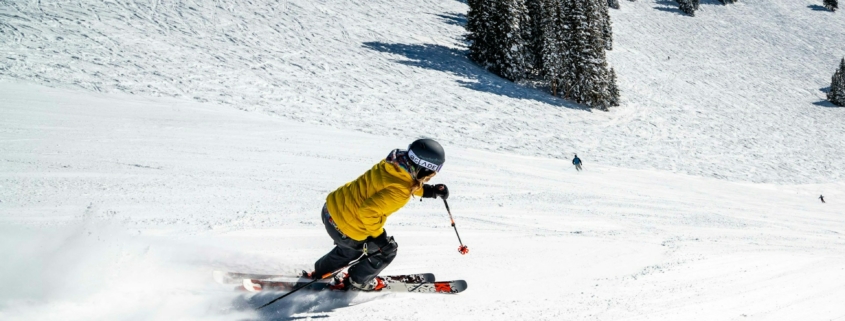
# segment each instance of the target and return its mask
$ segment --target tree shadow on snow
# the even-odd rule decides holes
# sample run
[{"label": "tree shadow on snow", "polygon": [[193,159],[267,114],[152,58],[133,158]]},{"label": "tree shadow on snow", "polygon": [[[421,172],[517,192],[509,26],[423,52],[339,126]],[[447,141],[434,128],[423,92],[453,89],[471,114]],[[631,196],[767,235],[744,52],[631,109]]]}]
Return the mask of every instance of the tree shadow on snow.
[{"label": "tree shadow on snow", "polygon": [[[328,313],[340,308],[349,307],[359,293],[345,292],[306,292],[295,293],[262,309],[257,311],[259,318],[255,321],[286,321],[306,319],[325,318],[329,317]],[[284,293],[278,292],[261,293],[251,296],[244,295],[239,297],[231,303],[234,308],[240,310],[254,310]],[[380,295],[356,300],[355,305],[371,301],[384,296]],[[304,313],[308,314],[303,316],[295,316]]]},{"label": "tree shadow on snow", "polygon": [[590,111],[587,107],[570,102],[534,88],[519,85],[495,75],[474,63],[467,56],[467,50],[446,47],[441,45],[425,44],[418,45],[404,44],[396,44],[377,42],[368,42],[363,44],[364,47],[371,50],[403,56],[407,59],[394,60],[398,63],[410,66],[429,69],[449,73],[467,79],[456,81],[463,87],[483,92],[487,92],[512,98],[533,100],[551,105],[581,110]]},{"label": "tree shadow on snow", "polygon": [[467,23],[467,15],[460,13],[449,13],[445,14],[436,14],[437,17],[441,18],[442,21],[448,24],[465,27]]},{"label": "tree shadow on snow", "polygon": [[841,108],[827,100],[819,100],[821,101],[814,102],[813,105],[829,108]]},{"label": "tree shadow on snow", "polygon": [[[689,16],[684,13],[679,9],[679,5],[677,1],[669,0],[662,0],[655,3],[662,6],[653,7],[654,9],[667,12],[674,13],[684,16]],[[707,5],[714,5],[725,6],[722,2],[718,0],[701,0],[699,5],[701,9],[701,7]]]},{"label": "tree shadow on snow", "polygon": [[806,7],[814,11],[829,11],[828,9],[823,6],[817,5],[810,5]]},{"label": "tree shadow on snow", "polygon": [[654,9],[667,12],[674,13],[681,15],[686,16],[678,7],[678,3],[676,1],[666,0],[660,0],[662,1],[658,1],[655,3],[662,6],[658,6],[654,7]]}]

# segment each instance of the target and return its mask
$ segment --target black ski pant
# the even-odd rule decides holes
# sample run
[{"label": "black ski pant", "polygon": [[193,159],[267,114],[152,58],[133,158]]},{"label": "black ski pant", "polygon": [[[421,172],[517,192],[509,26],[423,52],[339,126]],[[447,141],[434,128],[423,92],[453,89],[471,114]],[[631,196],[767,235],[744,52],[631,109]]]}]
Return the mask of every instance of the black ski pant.
[{"label": "black ski pant", "polygon": [[[314,275],[318,277],[336,270],[346,265],[360,256],[363,252],[363,248],[366,241],[359,241],[352,239],[345,235],[336,228],[325,205],[322,210],[321,217],[323,223],[329,236],[334,240],[335,247],[315,263],[315,271]],[[374,278],[385,268],[392,262],[396,255],[395,251],[389,254],[377,253],[370,249],[370,254],[355,265],[349,268],[348,273],[351,280],[359,284],[364,284]]]}]

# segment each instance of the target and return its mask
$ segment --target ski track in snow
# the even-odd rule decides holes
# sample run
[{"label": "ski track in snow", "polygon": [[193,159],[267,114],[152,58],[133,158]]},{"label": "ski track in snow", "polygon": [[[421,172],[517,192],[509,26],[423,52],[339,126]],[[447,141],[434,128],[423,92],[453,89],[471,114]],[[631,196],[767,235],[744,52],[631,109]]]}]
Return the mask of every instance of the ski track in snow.
[{"label": "ski track in snow", "polygon": [[398,137],[408,128],[450,144],[493,151],[566,159],[579,152],[586,162],[631,168],[657,169],[736,181],[787,183],[817,183],[841,181],[845,172],[845,151],[839,139],[845,131],[845,109],[828,107],[824,92],[839,61],[845,54],[845,21],[840,15],[813,9],[814,0],[750,0],[724,7],[714,0],[703,1],[696,18],[681,16],[674,4],[666,1],[625,2],[621,10],[612,10],[615,49],[607,54],[618,75],[624,105],[607,113],[591,111],[533,89],[517,86],[483,71],[467,59],[462,39],[467,7],[460,1],[240,1],[114,1],[4,1],[0,9],[0,77],[59,87],[171,97],[226,104],[238,109],[259,111],[302,122]]},{"label": "ski track in snow", "polygon": [[[400,244],[400,256],[384,273],[434,272],[439,279],[467,279],[470,289],[456,296],[435,295],[300,293],[259,313],[252,310],[278,294],[244,295],[210,281],[213,269],[266,273],[293,272],[306,268],[332,246],[317,216],[326,194],[414,137],[390,138],[294,122],[207,103],[194,103],[172,98],[146,98],[121,94],[94,94],[0,81],[0,255],[7,263],[0,268],[0,283],[13,290],[0,291],[0,320],[191,319],[289,320],[302,318],[400,320],[563,320],[746,320],[834,319],[845,314],[838,300],[845,296],[843,183],[800,185],[738,183],[658,171],[626,169],[587,163],[584,172],[575,172],[567,160],[503,154],[446,145],[450,161],[435,181],[447,183],[452,191],[450,204],[469,255],[458,255],[455,235],[440,201],[414,201],[390,218],[385,228]],[[821,191],[829,199],[826,205],[815,199]]]}]

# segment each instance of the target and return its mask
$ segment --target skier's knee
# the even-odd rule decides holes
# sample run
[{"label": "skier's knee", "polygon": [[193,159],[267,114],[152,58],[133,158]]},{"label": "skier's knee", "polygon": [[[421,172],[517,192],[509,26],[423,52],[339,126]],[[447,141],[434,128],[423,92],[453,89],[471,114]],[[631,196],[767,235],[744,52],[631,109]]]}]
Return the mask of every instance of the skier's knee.
[{"label": "skier's knee", "polygon": [[392,262],[396,256],[398,252],[398,245],[392,237],[390,239],[390,245],[382,247],[380,251],[370,255],[367,261],[370,263],[373,268],[379,268]]}]

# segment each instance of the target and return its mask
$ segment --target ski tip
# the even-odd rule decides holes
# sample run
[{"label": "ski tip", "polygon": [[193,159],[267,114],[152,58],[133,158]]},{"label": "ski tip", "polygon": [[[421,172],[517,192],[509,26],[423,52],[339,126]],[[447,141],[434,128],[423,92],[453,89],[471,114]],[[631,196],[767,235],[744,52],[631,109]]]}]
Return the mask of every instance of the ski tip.
[{"label": "ski tip", "polygon": [[453,290],[457,291],[454,293],[462,292],[467,289],[468,285],[466,281],[462,280],[458,280],[454,282],[453,286]]}]

